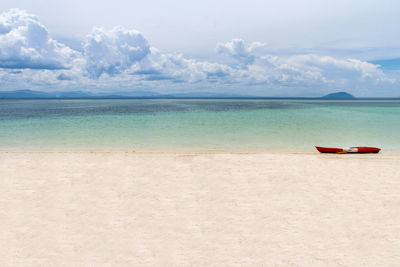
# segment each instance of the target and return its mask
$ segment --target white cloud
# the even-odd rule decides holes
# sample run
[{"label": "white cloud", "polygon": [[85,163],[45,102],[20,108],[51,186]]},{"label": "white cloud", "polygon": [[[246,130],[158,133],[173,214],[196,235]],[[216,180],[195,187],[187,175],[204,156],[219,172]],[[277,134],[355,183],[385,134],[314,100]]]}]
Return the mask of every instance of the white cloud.
[{"label": "white cloud", "polygon": [[326,84],[339,86],[340,84],[349,85],[355,83],[371,82],[371,79],[376,82],[381,82],[388,81],[386,75],[380,70],[378,65],[372,64],[367,62],[354,59],[336,58],[329,56],[323,56],[311,54],[306,55],[298,55],[287,57],[263,57],[260,59],[266,61],[270,64],[273,65],[275,70],[285,75],[293,81],[298,81],[307,82],[311,85],[315,82]]},{"label": "white cloud", "polygon": [[338,58],[327,56],[323,56],[312,54],[285,56],[274,56],[267,53],[265,46],[258,43],[245,43],[243,40],[235,39],[230,42],[217,45],[217,52],[227,55],[236,60],[236,71],[235,75],[231,75],[236,82],[248,84],[264,84],[266,88],[274,86],[296,88],[304,88],[309,87],[315,90],[328,89],[340,89],[351,90],[356,87],[362,87],[370,91],[371,85],[376,86],[377,84],[391,86],[397,81],[394,78],[390,77],[381,70],[378,65],[356,59]]},{"label": "white cloud", "polygon": [[97,28],[88,36],[84,45],[84,55],[86,59],[86,68],[91,78],[98,78],[104,73],[111,75],[111,76],[119,74],[128,69],[136,62],[141,60],[150,53],[150,48],[147,41],[138,31],[132,30],[126,30],[120,27],[116,27],[110,31],[101,28]]},{"label": "white cloud", "polygon": [[224,77],[229,75],[231,71],[231,68],[222,64],[194,60],[185,58],[182,54],[173,54],[163,53],[153,47],[150,54],[141,62],[135,66],[136,68],[133,72],[134,75],[139,75],[145,80],[149,81],[168,80],[174,82],[184,82],[193,83],[218,79],[220,77]]},{"label": "white cloud", "polygon": [[72,62],[79,54],[68,47],[56,41],[49,37],[47,29],[41,24],[36,16],[29,14],[24,11],[17,9],[11,9],[10,11],[0,14],[0,67],[4,68],[25,69],[62,69],[69,68]]},{"label": "white cloud", "polygon": [[265,44],[257,42],[248,43],[238,38],[226,43],[217,43],[216,52],[225,57],[223,63],[189,59],[178,53],[165,53],[149,45],[144,36],[137,31],[116,27],[111,30],[97,28],[85,39],[83,52],[75,51],[51,38],[47,30],[39,21],[37,17],[17,9],[13,9],[8,12],[0,14],[0,89],[19,88],[41,89],[48,88],[66,89],[70,88],[84,90],[88,88],[95,90],[117,90],[135,88],[147,90],[162,90],[166,92],[180,88],[181,91],[202,88],[213,88],[221,92],[236,87],[238,93],[240,88],[247,88],[242,94],[250,94],[257,91],[257,95],[300,95],[304,92],[313,92],[317,95],[334,90],[344,90],[352,93],[357,90],[356,95],[378,95],[380,88],[388,88],[393,94],[398,83],[398,73],[391,76],[381,70],[378,65],[355,59],[341,58],[311,54],[284,56],[270,55]]},{"label": "white cloud", "polygon": [[266,47],[266,44],[258,42],[253,42],[249,44],[244,42],[244,40],[240,39],[233,39],[232,41],[225,43],[218,43],[216,49],[217,53],[221,54],[225,54],[235,59],[239,62],[245,65],[253,63],[258,53],[261,49]]}]

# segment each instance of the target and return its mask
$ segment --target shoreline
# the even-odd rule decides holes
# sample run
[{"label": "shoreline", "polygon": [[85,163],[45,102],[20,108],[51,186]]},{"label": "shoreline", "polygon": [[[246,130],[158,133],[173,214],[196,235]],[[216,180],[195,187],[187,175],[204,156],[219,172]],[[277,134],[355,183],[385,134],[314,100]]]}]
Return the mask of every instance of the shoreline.
[{"label": "shoreline", "polygon": [[213,150],[207,149],[203,150],[199,149],[180,149],[138,150],[100,149],[61,149],[15,150],[10,149],[8,150],[4,150],[0,149],[0,154],[15,153],[33,153],[59,153],[63,154],[67,153],[76,154],[86,154],[84,153],[93,154],[122,154],[126,153],[131,154],[162,154],[166,155],[171,154],[192,154],[196,155],[219,154],[236,154],[240,155],[253,154],[279,154],[302,155],[326,155],[330,156],[335,155],[342,156],[369,155],[378,157],[383,155],[394,156],[400,156],[400,151],[382,150],[378,153],[321,153],[316,150],[292,150],[288,149],[283,150],[277,149],[268,150],[264,149],[254,150],[251,149],[247,150],[242,149],[234,150],[229,150],[217,149]]}]

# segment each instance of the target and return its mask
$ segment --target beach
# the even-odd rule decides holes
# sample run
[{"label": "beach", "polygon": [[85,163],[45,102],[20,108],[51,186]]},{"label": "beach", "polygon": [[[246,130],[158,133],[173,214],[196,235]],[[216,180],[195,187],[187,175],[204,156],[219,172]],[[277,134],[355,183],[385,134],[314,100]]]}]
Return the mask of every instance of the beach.
[{"label": "beach", "polygon": [[360,155],[326,155],[316,152],[298,153],[276,152],[189,152],[105,152],[95,151],[10,152],[2,151],[0,155],[0,266],[339,266],[396,266],[400,261],[400,154],[396,152]]},{"label": "beach", "polygon": [[0,4],[0,267],[241,267],[300,266],[400,267],[400,34],[400,1],[313,1],[309,0],[263,1],[61,1],[3,0]]}]

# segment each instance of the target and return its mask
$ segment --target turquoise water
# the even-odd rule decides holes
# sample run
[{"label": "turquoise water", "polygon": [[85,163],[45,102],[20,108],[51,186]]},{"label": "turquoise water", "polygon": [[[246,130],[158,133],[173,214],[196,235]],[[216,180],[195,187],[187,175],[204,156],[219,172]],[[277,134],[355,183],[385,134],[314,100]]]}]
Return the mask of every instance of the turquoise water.
[{"label": "turquoise water", "polygon": [[400,151],[400,100],[347,100],[343,101],[299,100],[143,100],[128,99],[130,100],[0,100],[0,150],[14,151],[51,150],[119,150],[129,151],[166,150],[271,150],[294,151],[314,151],[314,145],[329,146],[377,146],[387,151]]}]

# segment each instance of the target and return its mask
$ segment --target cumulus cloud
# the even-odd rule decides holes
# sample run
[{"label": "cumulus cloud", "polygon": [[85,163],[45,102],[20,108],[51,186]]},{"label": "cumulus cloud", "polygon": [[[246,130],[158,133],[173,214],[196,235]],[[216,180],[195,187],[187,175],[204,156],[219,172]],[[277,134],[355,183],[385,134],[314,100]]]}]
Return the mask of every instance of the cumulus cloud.
[{"label": "cumulus cloud", "polygon": [[357,86],[371,87],[368,84],[372,83],[377,84],[385,83],[389,85],[394,83],[395,79],[389,77],[376,65],[368,62],[355,59],[339,58],[311,54],[284,56],[269,55],[265,48],[265,44],[255,43],[247,43],[239,39],[235,39],[230,42],[217,45],[217,52],[228,56],[235,60],[237,66],[233,66],[234,73],[231,74],[231,81],[253,85],[263,85],[270,88],[274,86],[296,88],[303,88],[307,87],[316,89],[327,88],[342,88],[348,90]]},{"label": "cumulus cloud", "polygon": [[65,69],[70,67],[71,63],[79,54],[68,47],[50,38],[47,30],[39,21],[37,17],[24,11],[17,9],[10,9],[12,10],[0,14],[0,68],[27,69]]},{"label": "cumulus cloud", "polygon": [[266,48],[266,44],[258,42],[253,42],[249,44],[244,41],[245,40],[239,39],[233,39],[232,41],[225,43],[218,43],[216,49],[217,53],[221,54],[225,54],[235,59],[239,62],[245,65],[253,63],[256,57],[256,53],[262,48]]},{"label": "cumulus cloud", "polygon": [[140,64],[136,65],[136,69],[132,74],[141,76],[146,80],[150,81],[163,80],[168,80],[174,82],[185,82],[194,83],[214,79],[221,77],[227,76],[231,73],[231,68],[223,64],[200,61],[185,58],[182,54],[177,54],[163,53],[153,47],[150,54]]},{"label": "cumulus cloud", "polygon": [[296,83],[294,82],[309,83],[309,85],[316,83],[321,83],[331,85],[341,85],[350,84],[356,82],[371,82],[371,78],[377,82],[389,81],[384,73],[380,70],[378,65],[372,64],[367,62],[354,59],[336,58],[329,56],[323,56],[311,54],[306,55],[298,55],[286,57],[268,56],[264,56],[259,59],[258,63],[262,65],[266,63],[269,66],[273,65],[274,74],[278,73],[279,81]]},{"label": "cumulus cloud", "polygon": [[64,73],[60,73],[56,78],[58,79],[56,80],[64,81],[68,81],[72,80],[72,78]]},{"label": "cumulus cloud", "polygon": [[86,68],[91,78],[98,78],[104,73],[113,76],[118,74],[130,68],[135,63],[141,60],[150,53],[150,47],[146,39],[138,31],[132,30],[127,30],[120,27],[116,27],[110,31],[101,28],[97,28],[88,36],[84,45],[84,53],[86,60]]},{"label": "cumulus cloud", "polygon": [[250,89],[257,88],[259,95],[269,95],[274,90],[286,90],[286,95],[294,94],[299,95],[295,90],[303,90],[307,88],[316,92],[326,90],[345,90],[351,92],[353,88],[375,91],[379,88],[395,87],[398,83],[398,77],[385,73],[376,65],[361,60],[311,54],[284,56],[272,55],[268,53],[266,44],[257,42],[248,43],[240,39],[234,39],[229,42],[217,44],[216,52],[224,57],[216,57],[224,63],[197,60],[188,58],[178,53],[165,53],[151,46],[140,32],[119,27],[109,30],[96,28],[89,34],[84,42],[82,51],[76,51],[50,37],[48,31],[39,21],[37,17],[17,9],[13,9],[0,15],[0,88],[39,88],[46,87],[68,89],[95,88],[106,89],[137,88],[146,89],[163,88],[164,92],[180,87],[186,90],[194,88],[215,88],[222,91],[233,86]]}]

